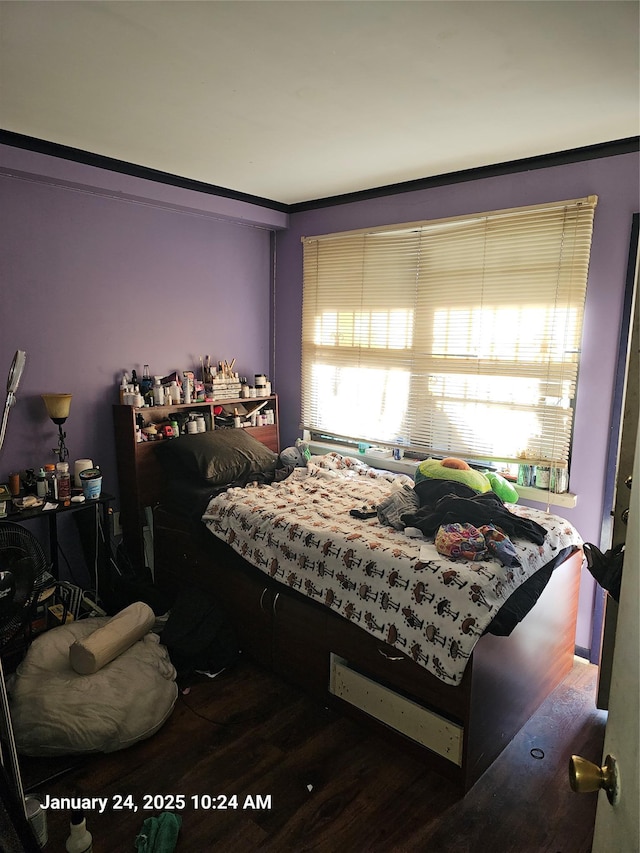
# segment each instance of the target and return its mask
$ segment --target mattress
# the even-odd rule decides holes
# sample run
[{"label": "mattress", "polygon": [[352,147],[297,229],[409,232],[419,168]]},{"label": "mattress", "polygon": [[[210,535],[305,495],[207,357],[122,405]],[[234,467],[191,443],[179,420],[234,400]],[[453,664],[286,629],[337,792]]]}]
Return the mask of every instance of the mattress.
[{"label": "mattress", "polygon": [[446,558],[437,552],[431,539],[408,537],[404,531],[382,525],[376,516],[356,518],[351,511],[380,504],[393,490],[413,483],[411,478],[372,468],[357,460],[330,455],[312,458],[305,468],[295,469],[287,479],[269,484],[250,484],[245,488],[230,488],[210,499],[202,519],[208,530],[264,573],[337,613],[410,657],[445,683],[459,685],[467,662],[479,637],[493,624],[503,607],[521,587],[529,590],[525,612],[538,594],[530,586],[539,571],[544,584],[552,567],[583,543],[578,533],[566,519],[532,508],[506,504],[512,514],[539,524],[547,531],[541,544],[514,537],[517,565],[504,566],[494,557],[472,560]]}]

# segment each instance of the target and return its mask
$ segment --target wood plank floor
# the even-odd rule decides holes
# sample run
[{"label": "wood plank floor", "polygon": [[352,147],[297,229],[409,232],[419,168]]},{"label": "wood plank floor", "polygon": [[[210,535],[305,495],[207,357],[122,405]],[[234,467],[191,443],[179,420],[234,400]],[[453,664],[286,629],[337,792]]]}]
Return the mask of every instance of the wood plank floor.
[{"label": "wood plank floor", "polygon": [[[49,797],[109,797],[106,813],[88,813],[87,824],[94,836],[94,853],[135,850],[135,838],[146,819],[162,809],[143,810],[144,795],[182,794],[186,800],[176,853],[210,851],[319,851],[352,853],[386,851],[430,851],[441,853],[588,853],[591,847],[597,794],[575,795],[568,786],[567,764],[572,752],[598,762],[601,757],[606,714],[595,709],[596,667],[578,661],[570,674],[468,794],[462,798],[453,785],[358,725],[323,706],[246,660],[216,680],[195,684],[187,695],[180,695],[173,716],[155,736],[119,753],[82,758],[69,770],[70,761],[31,759],[22,760],[25,788]],[[68,812],[47,812],[49,839],[46,851],[63,850],[68,828]],[[237,807],[217,810],[193,807],[209,804],[203,795],[237,797]],[[113,809],[117,797],[131,794],[139,811]],[[270,797],[270,808],[250,808],[265,804]]]}]

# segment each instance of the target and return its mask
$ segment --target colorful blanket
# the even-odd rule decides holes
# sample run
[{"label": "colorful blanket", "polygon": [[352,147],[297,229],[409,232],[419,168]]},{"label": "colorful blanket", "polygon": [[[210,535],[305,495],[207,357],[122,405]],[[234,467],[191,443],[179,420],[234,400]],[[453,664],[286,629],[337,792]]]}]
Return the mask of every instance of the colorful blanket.
[{"label": "colorful blanket", "polygon": [[539,523],[548,531],[542,546],[523,539],[513,539],[519,565],[503,566],[498,559],[453,560],[439,554],[431,540],[409,538],[405,531],[383,526],[371,511],[394,490],[413,483],[409,477],[371,468],[358,460],[333,453],[314,457],[282,482],[231,489],[211,500],[202,519],[212,533],[233,547],[246,560],[276,580],[323,604],[406,654],[445,683],[459,684],[467,662],[477,641],[508,597],[529,577],[552,559],[562,549],[583,544],[575,528],[563,518],[519,505],[506,505],[511,512]]}]

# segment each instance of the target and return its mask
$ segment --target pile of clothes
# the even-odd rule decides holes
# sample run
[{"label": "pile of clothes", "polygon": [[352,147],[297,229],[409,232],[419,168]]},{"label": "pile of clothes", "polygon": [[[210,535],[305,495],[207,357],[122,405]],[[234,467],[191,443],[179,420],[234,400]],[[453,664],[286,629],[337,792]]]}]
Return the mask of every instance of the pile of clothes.
[{"label": "pile of clothes", "polygon": [[469,486],[453,480],[425,479],[410,487],[406,485],[390,494],[388,498],[377,506],[377,516],[381,523],[399,529],[414,528],[429,538],[434,538],[437,550],[447,557],[479,560],[494,556],[507,566],[518,565],[515,548],[509,537],[524,538],[541,545],[546,535],[546,529],[533,520],[523,518],[509,511],[502,499],[492,491],[479,493]]}]

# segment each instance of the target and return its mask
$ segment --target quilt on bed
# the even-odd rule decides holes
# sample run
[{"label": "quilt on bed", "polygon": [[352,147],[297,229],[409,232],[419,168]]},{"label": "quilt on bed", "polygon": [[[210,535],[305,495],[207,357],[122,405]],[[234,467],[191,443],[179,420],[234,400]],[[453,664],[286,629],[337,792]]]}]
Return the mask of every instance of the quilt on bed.
[{"label": "quilt on bed", "polygon": [[414,484],[410,477],[374,469],[356,459],[329,454],[311,459],[305,468],[295,469],[290,476],[280,482],[231,489],[211,499],[202,520],[213,534],[226,542],[246,560],[275,579],[321,603],[406,654],[445,683],[459,684],[473,647],[506,599],[527,579],[564,548],[583,544],[578,533],[568,521],[532,508],[507,504],[508,511],[541,524],[547,532],[541,546],[525,539],[513,539],[519,564],[505,568],[497,558],[454,561],[438,553],[432,540],[409,538],[404,531],[381,525],[377,517],[355,518],[350,511],[381,503],[394,489]]}]

